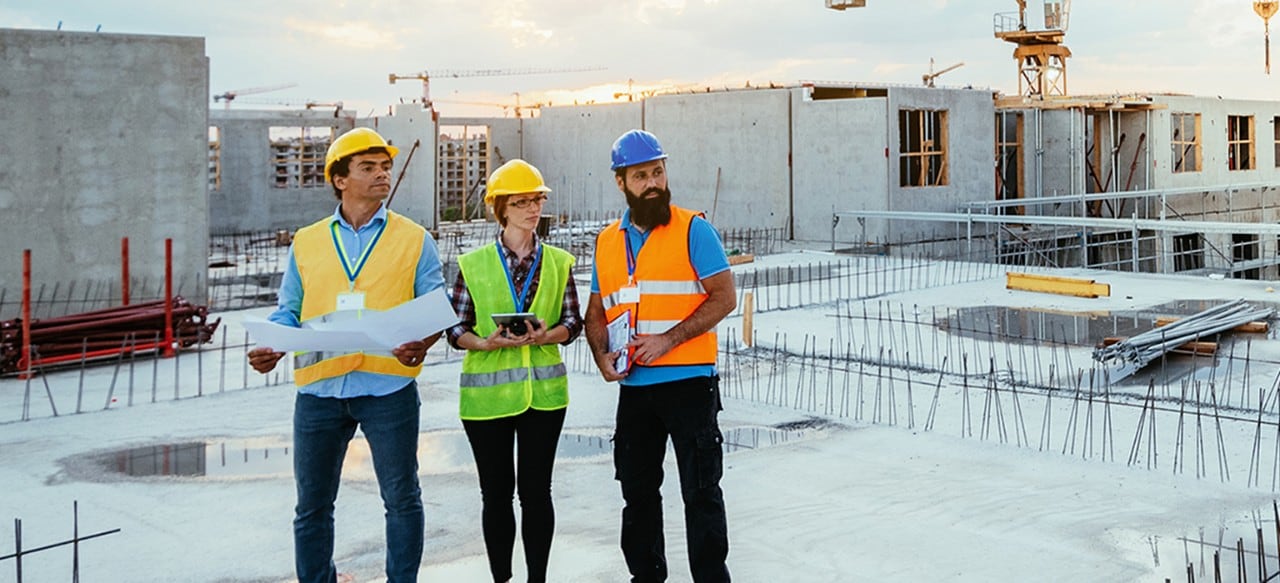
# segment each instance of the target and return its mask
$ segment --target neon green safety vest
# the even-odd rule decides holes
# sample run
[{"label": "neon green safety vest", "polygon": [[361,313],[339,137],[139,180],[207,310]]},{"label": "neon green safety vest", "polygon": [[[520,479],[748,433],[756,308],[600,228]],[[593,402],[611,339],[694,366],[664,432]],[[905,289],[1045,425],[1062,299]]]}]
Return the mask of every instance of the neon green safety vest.
[{"label": "neon green safety vest", "polygon": [[[565,408],[568,404],[568,386],[565,367],[557,344],[505,348],[491,351],[469,350],[464,357],[460,382],[460,418],[466,420],[486,420],[514,416],[531,408],[546,411]],[[491,244],[460,256],[458,262],[476,310],[475,334],[485,339],[497,329],[491,314],[517,312],[501,257],[495,245]],[[544,243],[540,262],[539,283],[530,310],[549,327],[560,321],[564,291],[575,259],[569,252]]]}]

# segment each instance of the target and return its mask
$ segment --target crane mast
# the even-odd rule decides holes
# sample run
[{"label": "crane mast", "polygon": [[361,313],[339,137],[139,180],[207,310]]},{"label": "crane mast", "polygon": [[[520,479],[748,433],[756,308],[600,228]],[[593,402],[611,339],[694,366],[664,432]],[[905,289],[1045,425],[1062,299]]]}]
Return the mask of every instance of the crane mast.
[{"label": "crane mast", "polygon": [[1016,0],[1018,7],[1016,19],[1011,13],[996,14],[993,19],[994,34],[996,38],[1015,44],[1014,56],[1019,72],[1019,96],[1039,98],[1067,95],[1067,77],[1066,64],[1071,52],[1064,43],[1069,20],[1070,0],[1043,0],[1044,28],[1028,27],[1027,0]]}]

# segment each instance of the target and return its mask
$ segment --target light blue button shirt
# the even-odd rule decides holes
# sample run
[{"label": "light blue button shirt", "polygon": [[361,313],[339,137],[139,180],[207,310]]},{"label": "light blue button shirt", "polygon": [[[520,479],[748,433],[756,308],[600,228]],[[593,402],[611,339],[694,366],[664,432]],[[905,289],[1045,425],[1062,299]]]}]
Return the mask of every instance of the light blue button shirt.
[{"label": "light blue button shirt", "polygon": [[[689,248],[690,260],[698,279],[705,279],[729,269],[728,260],[719,234],[709,221],[697,215],[690,224]],[[632,364],[629,374],[619,382],[627,386],[642,386],[716,375],[715,365],[677,365],[653,367]],[[619,228],[625,230],[632,248],[638,254],[651,233],[634,226],[631,222],[629,209],[622,214]],[[593,263],[591,286],[591,293],[600,293],[597,271]],[[626,258],[617,258],[622,262]]]},{"label": "light blue button shirt", "polygon": [[[405,387],[411,380],[401,376],[356,371],[338,377],[320,380],[298,388],[300,392],[320,397],[350,398],[364,396],[384,396]],[[278,308],[268,318],[271,322],[299,328],[304,289],[294,256],[294,251],[291,247],[278,296]],[[342,217],[340,204],[332,216],[330,224],[337,223],[339,236],[346,253],[358,258],[387,221],[387,210],[384,204],[369,222],[356,229]],[[436,243],[429,233],[424,238],[422,252],[416,268],[414,284],[415,298],[444,287],[442,268]]]}]

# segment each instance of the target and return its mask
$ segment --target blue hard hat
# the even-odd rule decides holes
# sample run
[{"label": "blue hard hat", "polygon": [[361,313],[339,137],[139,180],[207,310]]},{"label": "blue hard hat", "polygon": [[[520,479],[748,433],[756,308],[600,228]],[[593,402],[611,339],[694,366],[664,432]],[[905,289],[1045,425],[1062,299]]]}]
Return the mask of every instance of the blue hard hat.
[{"label": "blue hard hat", "polygon": [[613,144],[611,153],[612,161],[611,170],[615,171],[619,169],[656,160],[662,160],[668,157],[658,140],[652,133],[643,130],[633,129],[621,135]]}]

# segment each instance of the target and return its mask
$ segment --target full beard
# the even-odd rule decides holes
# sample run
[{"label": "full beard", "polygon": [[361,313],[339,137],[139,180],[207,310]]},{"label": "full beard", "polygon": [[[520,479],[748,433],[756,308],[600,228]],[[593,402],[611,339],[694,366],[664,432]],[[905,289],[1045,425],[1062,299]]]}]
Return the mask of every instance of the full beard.
[{"label": "full beard", "polygon": [[[627,203],[631,211],[631,221],[636,225],[647,230],[659,226],[668,224],[671,218],[670,197],[669,187],[665,189],[651,188],[637,196],[629,190],[625,190]],[[655,193],[659,196],[649,198],[650,193]]]}]

